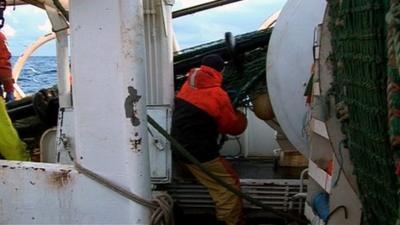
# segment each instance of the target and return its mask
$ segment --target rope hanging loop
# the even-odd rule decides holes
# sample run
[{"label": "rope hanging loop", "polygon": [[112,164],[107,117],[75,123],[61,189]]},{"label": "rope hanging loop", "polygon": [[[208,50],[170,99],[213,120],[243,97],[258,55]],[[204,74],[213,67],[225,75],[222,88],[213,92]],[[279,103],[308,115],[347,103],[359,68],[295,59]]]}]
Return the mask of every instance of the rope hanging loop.
[{"label": "rope hanging loop", "polygon": [[174,225],[173,210],[173,199],[166,193],[161,194],[151,201],[143,198],[135,194],[121,186],[94,172],[90,170],[75,162],[75,169],[79,172],[96,182],[111,190],[120,195],[136,203],[149,208],[152,212],[150,220],[150,225]]}]

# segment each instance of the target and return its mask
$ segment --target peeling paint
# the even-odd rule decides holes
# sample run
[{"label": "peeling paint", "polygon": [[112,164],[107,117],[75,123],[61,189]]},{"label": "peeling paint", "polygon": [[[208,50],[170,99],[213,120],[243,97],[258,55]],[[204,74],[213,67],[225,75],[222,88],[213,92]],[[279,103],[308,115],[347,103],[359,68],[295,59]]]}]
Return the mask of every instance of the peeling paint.
[{"label": "peeling paint", "polygon": [[[47,170],[45,168],[33,167],[17,166],[1,165],[1,168],[8,169],[6,168],[13,170],[17,169],[32,170],[37,171],[39,170],[44,172],[45,171]],[[19,165],[21,164],[16,164]]]},{"label": "peeling paint", "polygon": [[130,86],[128,86],[128,91],[129,95],[126,97],[124,106],[125,108],[125,110],[126,118],[130,118],[131,122],[132,125],[135,126],[135,127],[140,125],[140,119],[138,118],[137,105],[142,96],[138,95],[137,91],[134,87]]},{"label": "peeling paint", "polygon": [[58,188],[61,188],[69,184],[70,183],[72,178],[70,174],[71,170],[59,170],[61,171],[52,172],[49,177],[49,181],[50,183]]},{"label": "peeling paint", "polygon": [[141,147],[142,139],[141,137],[139,138],[130,139],[131,149],[132,150],[135,152],[139,152],[141,151]]}]

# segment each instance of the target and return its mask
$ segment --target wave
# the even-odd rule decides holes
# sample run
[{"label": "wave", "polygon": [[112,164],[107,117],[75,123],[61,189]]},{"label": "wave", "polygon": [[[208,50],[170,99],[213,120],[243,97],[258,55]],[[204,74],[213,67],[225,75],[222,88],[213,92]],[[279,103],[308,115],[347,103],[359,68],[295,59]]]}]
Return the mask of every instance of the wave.
[{"label": "wave", "polygon": [[[52,86],[56,84],[57,80],[57,76],[56,59],[55,57],[49,57],[47,56],[45,57],[36,56],[29,58],[21,72],[17,82],[21,88],[25,93],[34,93],[43,88],[47,88]],[[15,56],[11,59],[13,66],[17,59]]]}]

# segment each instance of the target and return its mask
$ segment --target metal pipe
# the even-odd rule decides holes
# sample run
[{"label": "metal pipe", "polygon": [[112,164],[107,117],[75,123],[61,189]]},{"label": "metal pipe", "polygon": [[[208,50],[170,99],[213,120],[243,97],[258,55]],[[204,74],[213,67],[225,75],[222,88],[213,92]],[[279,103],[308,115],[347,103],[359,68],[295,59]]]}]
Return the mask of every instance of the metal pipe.
[{"label": "metal pipe", "polygon": [[169,1],[161,0],[163,1],[146,0],[144,2],[145,30],[147,57],[147,71],[149,75],[147,78],[147,105],[172,105],[174,95],[173,64],[173,54],[172,49],[173,41],[171,15],[173,1]]},{"label": "metal pipe", "polygon": [[160,43],[160,49],[162,53],[161,61],[160,62],[162,66],[159,68],[161,69],[160,73],[163,74],[162,86],[163,90],[162,95],[162,103],[168,105],[172,105],[174,96],[174,88],[173,57],[173,48],[175,36],[173,32],[172,23],[172,8],[174,1],[166,1],[162,2],[162,7],[161,8],[162,12],[161,19],[160,23],[164,25],[165,32],[162,33],[166,34],[162,36]]},{"label": "metal pipe", "polygon": [[67,30],[56,32],[56,36],[57,42],[56,40],[57,56],[57,66],[58,82],[58,86],[59,98],[60,108],[68,108],[72,106],[71,95],[71,86],[69,74],[70,74],[69,68],[68,43],[68,34]]},{"label": "metal pipe", "polygon": [[172,18],[176,18],[184,16],[195,13],[213,8],[237,2],[242,0],[214,0],[216,1],[209,2],[191,7],[175,11],[172,14]]},{"label": "metal pipe", "polygon": [[[306,173],[307,173],[309,169],[307,168],[303,170],[300,175],[300,186],[299,193],[302,193],[303,192],[304,184],[304,177]],[[299,205],[299,213],[301,214],[303,209],[303,205],[302,207],[303,202],[300,198]]]},{"label": "metal pipe", "polygon": [[46,4],[45,9],[52,25],[53,30],[56,34],[56,42],[57,64],[58,86],[60,108],[68,108],[72,107],[72,101],[70,77],[69,62],[69,49],[68,30],[69,26],[64,17],[60,15],[57,9]]},{"label": "metal pipe", "polygon": [[143,0],[144,10],[145,32],[146,48],[146,52],[147,56],[146,60],[147,64],[146,67],[148,75],[146,82],[147,88],[147,104],[156,104],[157,98],[156,99],[157,93],[156,95],[158,87],[155,85],[157,82],[157,72],[156,67],[159,65],[157,61],[155,49],[156,37],[155,25],[155,21],[156,11],[154,5],[153,0]]}]

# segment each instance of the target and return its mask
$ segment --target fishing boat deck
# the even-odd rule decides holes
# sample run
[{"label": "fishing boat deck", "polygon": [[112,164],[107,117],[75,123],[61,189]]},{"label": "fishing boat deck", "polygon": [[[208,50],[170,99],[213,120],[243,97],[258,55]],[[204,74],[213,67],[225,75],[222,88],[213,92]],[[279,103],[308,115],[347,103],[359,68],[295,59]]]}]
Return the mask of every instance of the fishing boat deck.
[{"label": "fishing boat deck", "polygon": [[[304,168],[302,167],[282,167],[278,166],[276,160],[269,158],[261,158],[251,159],[235,158],[230,160],[234,168],[238,173],[241,180],[241,187],[244,192],[277,210],[288,212],[298,213],[300,204],[299,200],[292,201],[291,197],[300,192],[300,175]],[[175,174],[173,183],[165,186],[169,194],[174,198],[175,202],[176,224],[189,224],[193,225],[208,224],[216,225],[220,224],[215,218],[215,210],[211,199],[206,189],[195,180],[186,170],[179,166],[174,169]],[[244,201],[246,224],[269,224],[274,225],[285,224],[284,220],[269,212],[263,210]],[[304,187],[303,192],[305,192],[307,181],[304,181]]]}]

